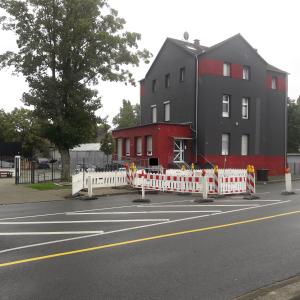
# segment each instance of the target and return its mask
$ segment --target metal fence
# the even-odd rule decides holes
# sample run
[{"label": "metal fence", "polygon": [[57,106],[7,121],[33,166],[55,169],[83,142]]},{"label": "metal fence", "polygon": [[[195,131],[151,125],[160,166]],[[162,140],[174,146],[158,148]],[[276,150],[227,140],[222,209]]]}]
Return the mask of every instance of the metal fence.
[{"label": "metal fence", "polygon": [[16,155],[14,164],[15,168],[15,184],[33,183],[37,183],[41,182],[50,181],[60,180],[61,176],[61,166],[59,162],[47,163],[39,163],[31,159],[27,158],[23,158]]}]

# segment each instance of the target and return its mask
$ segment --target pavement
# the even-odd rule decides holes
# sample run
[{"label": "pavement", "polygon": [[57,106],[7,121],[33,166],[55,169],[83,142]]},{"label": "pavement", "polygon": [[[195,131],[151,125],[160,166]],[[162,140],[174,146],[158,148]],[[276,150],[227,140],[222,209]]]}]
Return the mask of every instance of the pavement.
[{"label": "pavement", "polygon": [[[105,211],[108,209],[107,206],[113,206],[112,204],[121,205],[124,201],[122,199],[125,197],[117,197],[117,195],[127,195],[128,198],[125,199],[129,199],[132,204],[132,200],[136,197],[133,195],[128,195],[128,194],[135,192],[136,191],[131,191],[127,189],[104,189],[98,190],[97,188],[97,193],[95,193],[99,196],[107,195],[111,195],[111,197],[109,198],[106,197],[99,200],[94,201],[96,202],[90,201],[77,201],[79,200],[69,198],[71,191],[67,189],[68,190],[59,190],[43,191],[39,191],[28,188],[22,185],[15,185],[12,179],[0,179],[0,204],[11,204],[20,203],[20,205],[14,207],[17,207],[16,209],[13,208],[8,205],[9,210],[1,209],[1,205],[0,208],[0,215],[14,219],[23,218],[22,214],[20,212],[24,212],[25,210],[29,216],[31,211],[34,211],[36,215],[42,212],[46,214],[50,213],[54,215],[58,214],[62,214],[60,213],[56,213],[57,209],[59,208],[63,208],[63,210],[68,211],[69,209],[70,204],[68,203],[73,203],[71,207],[75,209],[85,210],[89,208],[88,210],[96,211],[104,209]],[[289,300],[293,300],[300,299],[300,276],[287,276],[289,275],[293,273],[294,272],[289,272],[288,269],[294,267],[294,271],[295,270],[298,270],[298,274],[300,270],[299,268],[297,269],[297,258],[294,262],[292,259],[295,255],[291,252],[292,253],[288,253],[292,256],[286,261],[286,255],[280,256],[278,250],[279,252],[278,248],[274,251],[279,255],[277,258],[277,263],[279,264],[279,268],[275,268],[278,273],[281,273],[281,279],[288,278],[288,279],[282,281],[278,281],[278,279],[276,276],[275,272],[268,271],[269,273],[270,280],[271,284],[266,284],[267,280],[266,279],[262,280],[261,278],[257,278],[257,280],[258,284],[260,281],[260,286],[258,286],[259,288],[250,289],[250,293],[249,291],[245,294],[233,299],[239,300],[248,300],[252,299],[261,300],[282,300],[280,299]],[[269,201],[271,202],[266,202],[264,203],[269,203],[271,205],[275,204],[274,208],[275,207],[278,207],[275,202],[280,200],[274,200],[273,204],[270,199],[277,199],[268,194],[270,189],[274,192],[279,195],[280,190],[282,190],[284,186],[283,185],[278,183],[281,179],[277,179],[276,181],[274,179],[273,184],[271,184],[261,185],[260,190],[261,194],[260,198],[267,199],[264,201]],[[267,229],[268,233],[273,235],[276,231],[276,236],[278,235],[279,244],[276,246],[280,245],[280,246],[285,243],[284,240],[280,241],[281,237],[284,239],[288,234],[281,233],[281,235],[277,231],[281,230],[281,225],[277,228],[275,227]],[[298,250],[298,256],[294,257],[298,257],[298,263],[299,261],[299,239],[298,242],[296,240],[296,245],[293,241],[290,247],[294,247],[293,250],[297,253]],[[139,252],[138,252],[134,254],[134,258],[125,256],[127,260],[128,259],[132,260],[133,259],[137,259],[143,266],[144,262],[140,261],[141,257],[140,258],[141,253]],[[21,246],[24,241],[20,239],[18,239],[11,244],[10,247],[15,247],[17,248]],[[280,196],[281,198],[286,199],[293,199],[293,203],[298,205],[299,202],[297,201],[299,197],[298,195],[295,195],[290,197],[292,198]],[[113,225],[109,230],[111,231],[109,232],[121,231],[126,230],[119,227],[118,226],[120,225]],[[33,202],[37,202],[52,201],[55,200],[60,200],[61,204],[56,203],[53,207],[54,201],[52,205],[51,202],[49,204],[45,203],[46,204],[32,203]],[[107,271],[107,275],[112,281],[114,277],[114,276],[118,278],[122,275],[116,275],[113,271],[113,277],[110,277],[111,273],[111,268],[109,267],[110,268],[105,271]],[[203,299],[222,299],[222,298],[223,297],[218,297],[212,292],[213,293],[209,295],[213,295],[215,296],[211,298],[209,297],[212,297],[207,295],[199,298]],[[299,233],[299,224],[294,222],[291,228],[294,228],[295,232],[293,234],[295,235],[298,231]],[[155,256],[161,263],[163,266],[165,265],[164,256],[160,254],[160,256]],[[33,242],[37,242],[47,243],[51,242],[51,240],[43,238],[42,240],[38,242],[35,238],[31,241]],[[169,255],[174,255],[174,258],[179,259],[178,255],[179,255],[176,251],[176,253],[172,250],[169,249]],[[138,283],[139,280],[137,278],[141,275],[140,270],[138,271],[136,270],[135,263],[134,265],[130,267],[132,268],[140,275],[137,277],[135,277]],[[130,294],[124,294],[124,299],[130,299],[128,298],[134,299],[138,299],[138,296],[137,298],[133,297],[132,298]],[[150,198],[156,202],[157,197],[161,197],[158,195],[151,195]],[[226,273],[226,268],[228,268],[228,265],[224,264],[224,270],[221,265],[219,272],[222,270]],[[7,281],[7,279],[4,283],[4,290],[5,290],[9,289]],[[254,279],[255,282],[255,278],[251,278],[255,275],[255,268],[251,270],[254,272],[252,276],[249,273],[249,278]],[[2,246],[8,246],[9,242],[5,239],[3,244],[2,242]],[[81,214],[83,213],[79,213],[75,212],[74,215],[76,218],[83,215]],[[225,296],[225,289],[224,292],[224,297],[223,299],[232,299],[234,298],[232,297],[228,297],[228,295]],[[180,200],[180,196],[176,196],[178,202],[183,202],[187,200]],[[202,250],[201,251],[201,255],[205,256],[206,255],[206,251]],[[70,249],[66,246],[65,245],[63,251],[69,251]],[[20,259],[18,255],[17,256],[13,255],[12,258],[15,259]],[[297,183],[296,190],[300,190],[299,187],[300,187],[299,183]],[[117,293],[119,291],[115,291],[114,290],[113,295],[121,295]],[[178,299],[182,298],[182,294],[179,293],[177,298]],[[147,267],[151,269],[147,271],[152,271],[153,274],[153,270],[147,263]],[[176,275],[175,278],[177,275],[179,281],[180,281],[180,277],[177,273],[176,274],[177,270],[174,275]],[[228,242],[224,241],[222,243],[225,247]],[[162,214],[157,216],[153,215],[153,217],[158,217],[162,218]],[[272,240],[272,246],[275,246],[276,242]],[[119,211],[119,210],[121,210],[117,208],[116,213],[124,213]],[[227,235],[227,239],[232,239],[232,235],[228,236]],[[285,251],[289,251],[287,249],[289,249],[286,244],[284,246],[286,249]],[[192,293],[190,299],[194,298],[195,294]],[[138,287],[139,293],[143,293],[140,291],[142,287]],[[163,215],[163,217],[169,218],[166,211],[166,216]],[[269,260],[267,255],[265,255],[265,260]],[[246,267],[245,262],[239,262]],[[260,273],[256,275],[259,277],[263,271],[260,271]],[[244,282],[240,282],[241,287],[243,287]],[[111,259],[108,257],[106,257],[107,260],[111,262]],[[130,203],[125,201],[126,207]],[[285,264],[289,264],[289,268],[286,268]],[[56,293],[56,297],[61,297],[61,295],[57,294]],[[244,234],[248,235],[250,233],[246,231]],[[212,273],[207,271],[210,269],[206,269],[207,274]],[[280,262],[280,258],[283,259],[284,257],[284,261]],[[74,278],[71,275],[71,279],[73,278],[73,281],[71,280],[74,284]],[[120,289],[119,293],[122,290],[122,286],[118,288]],[[295,205],[294,209],[299,209],[299,205],[297,208]],[[154,254],[150,254],[150,257],[152,257],[152,260]],[[188,259],[187,260],[187,264],[191,264]],[[263,264],[265,263],[263,260],[259,262]],[[253,285],[251,286],[253,287],[257,286],[257,283]],[[273,256],[274,254],[270,252],[269,255]],[[143,225],[141,227],[146,227],[149,225]],[[257,257],[254,254],[254,258],[252,256],[252,260],[253,259]],[[30,272],[33,273],[33,269],[30,269]],[[241,280],[241,278],[237,278],[239,279],[232,279],[235,280]],[[67,285],[70,280],[68,279],[66,283]],[[3,297],[3,299],[10,299],[10,297],[7,298]],[[243,233],[240,237],[242,241]],[[232,251],[236,251],[233,246]],[[154,253],[158,250],[153,249]],[[152,265],[153,263],[157,266],[158,265],[152,261]],[[169,271],[167,272],[172,272],[171,267]],[[170,195],[166,196],[172,198],[172,196]],[[253,201],[253,203],[259,203],[261,202],[257,202]],[[276,254],[273,259],[276,260]],[[244,289],[240,289],[240,295],[241,293],[242,295],[241,291]],[[60,277],[59,275],[59,280],[63,280]],[[281,213],[281,211],[275,212],[277,213]],[[200,256],[200,248],[198,251]],[[78,299],[76,298],[74,293],[74,299]],[[29,299],[29,296],[28,298],[24,297],[24,299]],[[30,252],[31,257],[33,252]],[[123,258],[122,257],[120,262],[122,262]],[[162,272],[164,273],[165,272],[162,268]],[[208,252],[213,250],[211,248]],[[132,279],[130,276],[128,280]],[[143,294],[136,294],[141,296]],[[175,299],[176,298],[176,294],[174,294]],[[102,207],[102,204],[105,206],[106,207]],[[94,230],[90,231],[94,233]],[[26,240],[28,244],[28,242],[30,240]],[[50,248],[50,249],[54,250],[54,248]],[[46,252],[42,251],[42,254]],[[240,255],[240,251],[237,253]],[[40,255],[38,252],[36,255]],[[114,258],[118,260],[120,258]],[[253,260],[253,264],[255,265],[255,263]],[[295,272],[294,275],[298,275]],[[243,274],[239,274],[240,277]],[[66,299],[70,299],[67,296]],[[115,299],[113,296],[111,299]],[[150,296],[149,299],[153,299]],[[161,299],[158,296],[157,299]],[[166,300],[169,297],[165,297]],[[282,273],[285,274],[283,277]],[[224,203],[226,203],[226,198]],[[263,253],[261,251],[260,255]],[[102,203],[101,205],[99,206],[100,203]],[[109,205],[108,204],[108,203],[112,203]],[[230,205],[227,207],[230,208]],[[237,209],[240,210],[244,210],[242,209]],[[72,236],[71,240],[74,237]],[[204,245],[200,246],[202,248],[203,246]],[[228,289],[230,287],[228,286],[227,286]],[[26,290],[25,289],[25,293],[26,295]],[[231,201],[233,200],[229,200],[227,201]],[[149,221],[145,221],[146,223]],[[206,237],[209,241],[208,237]],[[111,242],[115,242],[114,240]],[[217,242],[217,244],[219,243],[221,242]],[[252,247],[254,246],[250,246],[250,248]],[[106,296],[108,295],[110,294],[106,294]],[[38,211],[41,210],[41,212]],[[282,212],[285,213],[285,211]],[[256,214],[255,217],[257,217]],[[243,259],[245,259],[244,256]],[[268,266],[271,267],[271,265]],[[61,265],[60,268],[62,268]],[[262,207],[264,206],[263,204]],[[146,208],[141,208],[144,209]],[[7,259],[10,260],[12,259]],[[103,267],[105,266],[100,266]],[[1,272],[0,275],[1,277]],[[47,298],[46,296],[45,299]],[[219,203],[219,199],[218,202]],[[226,283],[225,286],[226,287]]]},{"label": "pavement", "polygon": [[[25,184],[21,184],[17,185],[14,182],[14,178],[0,178],[0,205],[27,203],[37,202],[54,201],[59,201],[68,199],[72,200],[71,189],[71,185],[69,189],[49,190],[41,191],[30,188]],[[131,193],[136,193],[136,191],[125,188],[102,188],[93,190],[94,195],[98,197],[104,196],[115,195],[121,195]],[[87,193],[86,192],[82,192],[81,195],[86,197]]]}]

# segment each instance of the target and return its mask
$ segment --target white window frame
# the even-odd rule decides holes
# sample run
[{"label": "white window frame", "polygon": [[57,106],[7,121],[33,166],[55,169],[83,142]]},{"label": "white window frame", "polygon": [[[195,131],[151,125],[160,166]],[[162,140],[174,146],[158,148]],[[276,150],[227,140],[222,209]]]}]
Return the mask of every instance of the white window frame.
[{"label": "white window frame", "polygon": [[249,119],[249,98],[247,97],[243,97],[242,100],[242,119]]},{"label": "white window frame", "polygon": [[137,137],[136,140],[136,155],[138,156],[142,156],[142,137]]},{"label": "white window frame", "polygon": [[126,156],[130,156],[130,138],[127,138],[125,142],[126,154]]},{"label": "white window frame", "polygon": [[222,97],[222,117],[227,118],[231,117],[230,116],[230,99],[231,99],[230,95],[226,95],[225,93]]},{"label": "white window frame", "polygon": [[147,155],[147,156],[151,156],[152,155],[153,147],[153,140],[152,136],[147,136],[146,139]]},{"label": "white window frame", "polygon": [[245,134],[243,134],[241,138],[241,155],[243,156],[247,156],[249,151],[249,135]]},{"label": "white window frame", "polygon": [[230,142],[230,134],[226,133],[222,134],[222,145],[221,154],[223,155],[227,155],[229,154]]},{"label": "white window frame", "polygon": [[117,154],[118,160],[121,160],[123,155],[123,140],[122,138],[118,138],[117,141]]},{"label": "white window frame", "polygon": [[228,77],[232,76],[231,75],[231,64],[227,62],[224,62],[223,67],[223,76]]},{"label": "white window frame", "polygon": [[248,66],[243,66],[243,79],[246,80],[250,80],[250,67]]},{"label": "white window frame", "polygon": [[271,85],[272,89],[276,90],[278,85],[278,81],[276,76],[272,76],[272,80]]},{"label": "white window frame", "polygon": [[165,101],[164,104],[164,121],[166,122],[170,121],[170,101]]},{"label": "white window frame", "polygon": [[157,106],[155,105],[151,105],[151,113],[152,123],[157,123]]}]

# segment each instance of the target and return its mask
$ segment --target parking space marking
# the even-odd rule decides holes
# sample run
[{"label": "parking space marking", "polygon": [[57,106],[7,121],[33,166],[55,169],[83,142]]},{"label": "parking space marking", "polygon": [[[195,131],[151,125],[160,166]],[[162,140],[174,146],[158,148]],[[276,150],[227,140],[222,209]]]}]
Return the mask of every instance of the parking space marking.
[{"label": "parking space marking", "polygon": [[222,229],[235,226],[257,222],[288,216],[300,213],[299,209],[298,211],[292,211],[284,213],[267,216],[252,219],[248,219],[235,222],[218,225],[187,230],[183,231],[175,232],[141,238],[133,240],[129,240],[125,241],[108,244],[101,245],[88,248],[77,249],[69,251],[57,253],[54,253],[42,256],[39,256],[2,263],[0,263],[0,267],[5,267],[9,266],[43,260],[59,257],[76,254],[89,252],[98,250],[110,248],[132,244],[135,244],[143,242],[178,236],[195,233],[214,230],[218,229]]},{"label": "parking space marking", "polygon": [[85,220],[65,221],[44,221],[30,222],[32,221],[26,222],[0,222],[0,225],[30,225],[49,224],[59,224],[88,223],[114,223],[133,222],[156,222],[169,221],[169,219],[124,219],[120,220]]},{"label": "parking space marking", "polygon": [[164,214],[189,213],[208,213],[223,212],[219,210],[199,210],[195,211],[189,210],[187,211],[128,211],[122,212],[124,211],[116,212],[94,212],[74,213],[66,213],[66,215],[110,215],[117,215],[136,214],[161,214],[166,213]]},{"label": "parking space marking", "polygon": [[10,236],[29,235],[64,235],[85,234],[103,234],[104,232],[105,231],[101,231],[97,230],[99,231],[74,231],[52,232],[13,232],[5,232],[7,233],[0,232],[0,236]]},{"label": "parking space marking", "polygon": [[[111,231],[107,231],[103,233],[93,234],[76,237],[69,238],[56,240],[45,242],[32,244],[11,248],[0,250],[0,254],[30,248],[48,245],[66,242],[82,239],[91,238],[96,237],[102,235],[106,235],[118,233],[152,227],[161,225],[168,224],[197,219],[223,214],[228,214],[230,213],[256,209],[258,208],[284,204],[289,202],[292,200],[280,200],[280,202],[263,204],[259,206],[251,207],[245,207],[233,210],[225,211],[222,212],[197,216],[189,217],[181,219],[177,219],[164,222],[161,222],[150,224],[125,228]],[[184,201],[190,201],[189,199]]]}]

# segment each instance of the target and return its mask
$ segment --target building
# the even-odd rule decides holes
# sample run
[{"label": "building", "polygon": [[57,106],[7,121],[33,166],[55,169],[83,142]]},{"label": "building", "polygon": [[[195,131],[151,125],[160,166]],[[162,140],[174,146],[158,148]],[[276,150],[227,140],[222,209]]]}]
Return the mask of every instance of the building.
[{"label": "building", "polygon": [[175,164],[196,162],[201,165],[207,163],[221,167],[236,168],[245,168],[248,164],[252,164],[258,169],[270,169],[270,175],[283,174],[286,163],[285,147],[287,82],[287,73],[267,63],[258,53],[239,33],[238,34],[211,47],[202,46],[197,39],[193,43],[167,38],[145,77],[140,83],[141,126],[113,131],[116,147],[115,160],[122,161],[128,159],[137,160],[146,164],[149,158],[158,158],[160,164],[165,167]]}]

